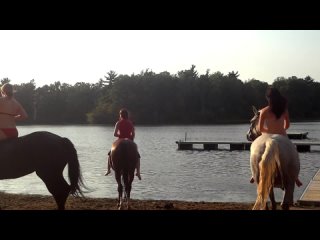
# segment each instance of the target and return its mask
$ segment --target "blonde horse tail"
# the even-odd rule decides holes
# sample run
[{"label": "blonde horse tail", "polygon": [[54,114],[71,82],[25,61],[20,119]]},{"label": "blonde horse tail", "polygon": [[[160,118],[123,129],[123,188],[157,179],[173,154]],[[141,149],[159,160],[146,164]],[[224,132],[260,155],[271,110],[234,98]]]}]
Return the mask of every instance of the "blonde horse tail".
[{"label": "blonde horse tail", "polygon": [[273,185],[274,177],[274,175],[276,171],[277,162],[279,162],[279,150],[278,143],[274,140],[270,138],[266,142],[266,147],[261,160],[259,164],[260,172],[259,181],[257,189],[257,198],[254,206],[253,209],[254,210],[264,209],[265,206],[269,195],[269,193]]}]

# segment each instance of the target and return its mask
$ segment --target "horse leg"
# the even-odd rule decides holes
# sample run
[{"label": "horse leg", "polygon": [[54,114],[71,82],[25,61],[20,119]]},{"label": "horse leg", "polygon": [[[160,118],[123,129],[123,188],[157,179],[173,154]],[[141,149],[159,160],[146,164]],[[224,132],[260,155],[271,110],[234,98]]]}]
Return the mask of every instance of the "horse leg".
[{"label": "horse leg", "polygon": [[130,194],[132,186],[132,182],[134,177],[134,172],[133,172],[129,174],[128,173],[124,173],[123,177],[124,179],[125,194],[126,200],[126,207],[128,211],[130,208]]},{"label": "horse leg", "polygon": [[132,187],[132,183],[134,179],[134,172],[131,172],[133,173],[129,175],[128,178],[128,183],[126,193],[127,191],[127,208],[129,211],[130,207],[130,198]]},{"label": "horse leg", "polygon": [[65,180],[63,177],[62,172],[55,174],[47,175],[44,173],[36,171],[37,175],[42,179],[46,186],[48,190],[53,196],[56,202],[59,211],[60,210],[65,210],[65,204],[70,191],[70,186]]},{"label": "horse leg", "polygon": [[123,191],[123,187],[120,181],[118,184],[118,202],[117,207],[118,205],[118,210],[121,210],[122,208],[122,204],[123,200],[122,197]]},{"label": "horse leg", "polygon": [[115,176],[118,186],[118,205],[117,203],[118,210],[121,210],[122,206],[122,202],[123,188],[121,181],[121,174],[120,174],[117,172],[115,172]]},{"label": "horse leg", "polygon": [[127,203],[127,210],[131,209],[130,208],[130,199],[131,185],[129,182],[128,185],[126,189],[126,193],[127,197],[126,201]]},{"label": "horse leg", "polygon": [[276,204],[274,192],[273,187],[270,189],[269,196],[271,203],[272,210],[276,210],[276,206],[277,208]]},{"label": "horse leg", "polygon": [[284,210],[289,210],[290,206],[292,206],[294,201],[293,202],[293,198],[295,183],[295,179],[288,181],[285,184],[284,192],[284,196],[283,200],[281,204],[281,208]]}]

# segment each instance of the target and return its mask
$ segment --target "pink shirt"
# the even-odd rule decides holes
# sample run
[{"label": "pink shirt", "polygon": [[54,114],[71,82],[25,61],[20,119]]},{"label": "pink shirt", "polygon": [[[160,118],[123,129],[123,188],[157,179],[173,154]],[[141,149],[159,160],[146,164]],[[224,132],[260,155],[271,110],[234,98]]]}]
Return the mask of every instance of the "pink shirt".
[{"label": "pink shirt", "polygon": [[133,140],[133,137],[134,127],[131,121],[126,119],[122,119],[117,122],[119,138],[128,138],[132,140]]}]

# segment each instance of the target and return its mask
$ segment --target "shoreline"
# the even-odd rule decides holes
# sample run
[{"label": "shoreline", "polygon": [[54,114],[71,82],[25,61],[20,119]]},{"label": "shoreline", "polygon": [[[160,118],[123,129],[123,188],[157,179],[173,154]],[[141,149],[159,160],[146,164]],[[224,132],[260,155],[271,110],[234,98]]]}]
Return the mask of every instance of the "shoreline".
[{"label": "shoreline", "polygon": [[[251,210],[255,202],[195,202],[172,200],[145,200],[131,199],[130,206],[132,210]],[[57,208],[56,204],[52,196],[28,194],[15,194],[0,192],[0,210],[56,210]],[[69,196],[65,206],[66,210],[117,210],[117,199],[113,198],[91,198],[87,197],[85,198]],[[289,209],[296,210],[320,210],[320,207],[304,207],[294,206]]]},{"label": "shoreline", "polygon": [[[193,202],[173,200],[147,200],[131,199],[130,204],[131,210],[250,210],[254,203],[220,202]],[[57,208],[54,200],[52,196],[39,195],[33,194],[15,194],[0,192],[0,210],[54,210]],[[117,210],[117,198],[95,198],[85,197],[85,198],[69,196],[65,205],[66,210]]]}]

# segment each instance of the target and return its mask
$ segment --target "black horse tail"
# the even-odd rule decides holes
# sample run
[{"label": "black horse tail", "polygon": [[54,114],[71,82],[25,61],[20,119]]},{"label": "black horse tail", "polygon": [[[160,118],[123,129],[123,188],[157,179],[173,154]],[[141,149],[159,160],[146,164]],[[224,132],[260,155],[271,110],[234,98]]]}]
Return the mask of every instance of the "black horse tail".
[{"label": "black horse tail", "polygon": [[64,142],[65,143],[67,147],[65,148],[67,149],[65,155],[67,157],[68,167],[68,174],[70,182],[70,193],[74,196],[83,196],[83,190],[80,188],[86,188],[86,186],[84,185],[79,162],[77,152],[72,142],[67,138],[63,138]]}]

